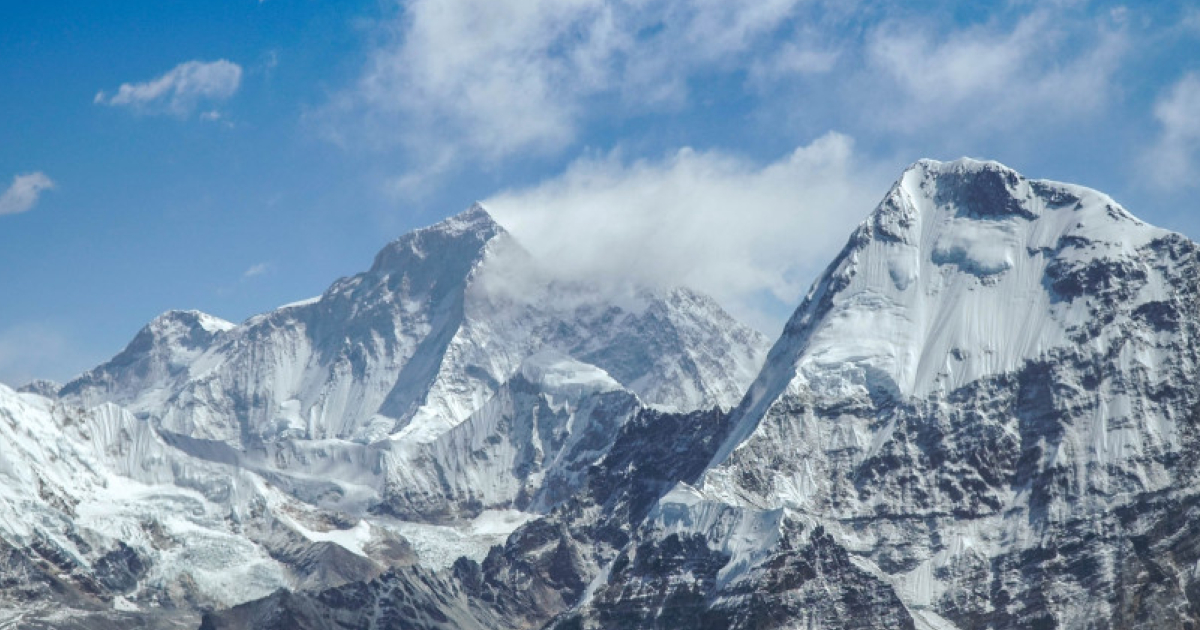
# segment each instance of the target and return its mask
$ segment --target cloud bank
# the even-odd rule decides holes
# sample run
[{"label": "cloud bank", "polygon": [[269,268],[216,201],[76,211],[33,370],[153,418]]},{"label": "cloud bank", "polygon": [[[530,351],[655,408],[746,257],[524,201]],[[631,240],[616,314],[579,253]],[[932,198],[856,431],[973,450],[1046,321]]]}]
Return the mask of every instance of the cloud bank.
[{"label": "cloud bank", "polygon": [[[868,85],[889,95],[886,115],[879,116],[879,101],[869,101],[876,110],[870,119],[897,130],[920,133],[952,122],[967,121],[961,128],[964,133],[994,133],[1035,123],[1041,125],[1099,111],[1112,98],[1114,75],[1129,48],[1126,35],[1112,18],[1074,19],[1054,6],[1037,9],[1016,19],[1011,25],[995,20],[945,31],[928,22],[911,19],[888,20],[871,29],[863,43]],[[866,92],[867,84],[855,87]]]},{"label": "cloud bank", "polygon": [[[637,111],[676,107],[688,98],[690,76],[717,67],[733,69],[746,62],[767,36],[785,27],[801,0],[741,0],[695,3],[682,0],[655,0],[634,3],[605,0],[415,0],[399,3],[396,18],[381,27],[382,35],[358,81],[330,109],[340,132],[360,123],[359,137],[423,147],[451,145],[480,160],[493,161],[518,152],[551,152],[573,142],[594,98],[604,100],[605,106]],[[789,50],[780,63],[812,70],[828,69],[829,61],[806,50]]]},{"label": "cloud bank", "polygon": [[482,202],[532,253],[568,277],[622,279],[659,286],[683,284],[712,294],[737,316],[767,332],[776,332],[821,268],[842,247],[851,230],[883,196],[888,182],[897,175],[856,157],[850,137],[831,132],[771,163],[761,164],[721,152],[684,149],[659,160],[623,161],[618,153],[576,160],[563,174],[531,188],[506,191]]},{"label": "cloud bank", "polygon": [[110,106],[128,107],[140,113],[169,114],[184,117],[193,113],[200,103],[225,101],[236,93],[240,85],[243,72],[242,66],[224,59],[208,62],[195,60],[182,63],[160,76],[142,83],[124,83],[111,95],[103,91],[97,93],[93,102]]},{"label": "cloud bank", "polygon": [[32,209],[38,201],[41,193],[54,187],[54,182],[47,176],[42,171],[15,176],[12,183],[0,197],[0,215],[23,213]]},{"label": "cloud bank", "polygon": [[345,147],[392,153],[407,170],[390,178],[389,189],[412,198],[440,178],[466,168],[498,169],[506,162],[555,158],[610,134],[623,123],[727,108],[753,125],[772,124],[806,139],[835,128],[914,157],[945,149],[956,155],[983,141],[1008,147],[1103,114],[1119,95],[1115,78],[1136,43],[1129,36],[1134,10],[1104,12],[1077,2],[999,5],[961,22],[947,12],[915,12],[899,3],[831,2],[827,0],[731,0],[724,2],[585,0],[391,0],[394,11],[375,25],[360,74],[314,114],[322,131]]}]

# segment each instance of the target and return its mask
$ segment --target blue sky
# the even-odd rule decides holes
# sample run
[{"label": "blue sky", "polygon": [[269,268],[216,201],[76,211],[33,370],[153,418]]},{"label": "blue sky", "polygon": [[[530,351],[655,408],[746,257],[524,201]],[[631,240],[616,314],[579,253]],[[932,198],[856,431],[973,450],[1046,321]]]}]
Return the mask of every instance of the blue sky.
[{"label": "blue sky", "polygon": [[1200,6],[1196,2],[1112,3],[1097,2],[921,3],[791,0],[720,1],[478,0],[343,2],[276,0],[207,3],[134,0],[120,3],[65,2],[5,3],[0,19],[0,270],[0,381],[16,384],[37,376],[64,380],[116,353],[146,321],[168,308],[196,308],[234,321],[320,292],[336,278],[363,270],[386,241],[483,201],[529,248],[568,273],[694,285],[714,294],[736,314],[772,334],[820,269],[905,166],[920,157],[998,159],[1032,177],[1072,181],[1104,190],[1148,221],[1200,238]]}]

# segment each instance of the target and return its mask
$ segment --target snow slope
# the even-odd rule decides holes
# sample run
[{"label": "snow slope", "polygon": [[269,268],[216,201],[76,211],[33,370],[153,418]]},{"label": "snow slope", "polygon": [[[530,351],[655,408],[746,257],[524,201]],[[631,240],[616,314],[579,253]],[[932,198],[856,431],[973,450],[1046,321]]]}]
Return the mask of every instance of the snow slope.
[{"label": "snow slope", "polygon": [[389,511],[418,520],[473,518],[482,510],[511,508],[543,514],[584,487],[589,467],[603,458],[623,424],[643,408],[640,401],[602,370],[548,350],[527,358],[516,374],[499,392],[470,418],[432,442],[400,446],[389,469],[384,501]]},{"label": "snow slope", "polygon": [[[187,456],[168,444],[149,423],[106,403],[86,411],[30,393],[18,393],[0,385],[0,546],[7,550],[6,567],[25,566],[25,570],[56,576],[59,586],[46,577],[22,582],[7,571],[0,572],[0,620],[50,606],[119,611],[178,609],[232,605],[266,595],[280,588],[296,588],[309,581],[309,570],[329,570],[331,563],[318,559],[306,567],[288,556],[312,552],[315,543],[330,539],[365,557],[361,546],[346,545],[328,515],[298,503],[247,470]],[[354,571],[356,579],[383,569],[381,565],[365,558]],[[394,536],[366,531],[365,539],[391,540]],[[340,583],[332,579],[317,582],[324,586]]]},{"label": "snow slope", "polygon": [[[1067,299],[1054,288],[1073,274],[1105,272],[1104,266],[1144,268],[1142,247],[1171,233],[1142,223],[1104,194],[1078,186],[1027,179],[997,163],[964,159],[953,162],[920,161],[908,169],[875,211],[851,236],[849,245],[815,285],[770,353],[770,364],[755,381],[739,415],[741,426],[729,443],[740,443],[784,388],[807,388],[834,396],[877,393],[902,397],[923,397],[933,392],[945,393],[987,376],[1013,371],[1029,361],[1073,344],[1069,331],[1087,322],[1092,315],[1085,302]],[[1139,304],[1167,299],[1170,289],[1158,274],[1152,274],[1132,297]]]}]

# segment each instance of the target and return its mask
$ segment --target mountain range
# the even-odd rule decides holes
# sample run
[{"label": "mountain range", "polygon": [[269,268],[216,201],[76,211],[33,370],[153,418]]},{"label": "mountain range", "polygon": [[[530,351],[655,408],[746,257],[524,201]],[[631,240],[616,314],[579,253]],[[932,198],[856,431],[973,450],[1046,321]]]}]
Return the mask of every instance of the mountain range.
[{"label": "mountain range", "polygon": [[951,162],[919,161],[907,169],[813,285],[773,345],[696,291],[559,279],[478,206],[388,244],[366,272],[337,281],[323,294],[235,324],[195,311],[170,311],[151,322],[113,359],[63,385],[39,382],[16,391],[0,386],[0,627],[78,628],[618,628],[1195,628],[1200,622],[1200,252],[1192,240],[1141,222],[1105,194],[1079,186],[1026,178],[1001,164],[964,159]]}]

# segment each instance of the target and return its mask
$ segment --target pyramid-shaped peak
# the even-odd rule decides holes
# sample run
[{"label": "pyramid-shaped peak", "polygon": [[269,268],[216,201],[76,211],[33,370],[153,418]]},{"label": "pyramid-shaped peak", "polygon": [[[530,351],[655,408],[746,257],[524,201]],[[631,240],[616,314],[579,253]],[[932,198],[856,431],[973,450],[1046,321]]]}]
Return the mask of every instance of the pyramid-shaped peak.
[{"label": "pyramid-shaped peak", "polygon": [[481,256],[485,245],[493,239],[507,233],[481,204],[476,203],[466,210],[430,226],[415,230],[400,237],[389,244],[377,255],[371,270],[373,272],[387,272],[400,270],[432,255],[438,258],[454,258],[473,262]]},{"label": "pyramid-shaped peak", "polygon": [[907,240],[906,233],[923,222],[922,217],[946,213],[962,221],[990,223],[1017,220],[1035,221],[1050,211],[1065,208],[1076,210],[1080,220],[1091,225],[1132,226],[1144,225],[1107,195],[1087,187],[1047,180],[1030,179],[1000,162],[965,158],[945,162],[929,159],[919,160],[907,168],[856,236],[889,240]]},{"label": "pyramid-shaped peak", "polygon": [[[1143,248],[1168,233],[1138,221],[1105,194],[1080,186],[1026,178],[1000,163],[965,159],[948,162],[921,160],[908,168],[874,212],[858,227],[846,247],[818,281],[786,327],[792,356],[804,355],[823,365],[845,362],[870,364],[889,377],[897,390],[907,394],[926,391],[944,381],[957,387],[971,378],[1010,369],[1065,339],[1058,305],[1083,292],[1093,276],[1132,265],[1144,255]],[[952,348],[981,349],[967,359],[947,359]]]},{"label": "pyramid-shaped peak", "polygon": [[236,327],[233,323],[197,310],[169,310],[154,318],[145,328],[152,333],[167,333],[199,329],[211,333],[224,331]]},{"label": "pyramid-shaped peak", "polygon": [[134,338],[114,361],[126,357],[132,358],[152,351],[156,348],[164,349],[173,348],[195,348],[206,347],[219,334],[236,327],[235,324],[197,310],[172,310],[163,313],[151,320]]},{"label": "pyramid-shaped peak", "polygon": [[910,204],[925,205],[914,200],[927,199],[937,206],[953,206],[964,218],[1000,218],[1018,216],[1033,220],[1038,216],[1042,205],[1034,201],[1047,186],[1032,183],[1016,171],[998,162],[961,158],[947,162],[925,159],[916,162],[905,171],[892,194],[906,196]]},{"label": "pyramid-shaped peak", "polygon": [[437,232],[449,235],[458,235],[484,233],[494,234],[504,232],[504,230],[481,203],[476,202],[467,209],[440,222],[418,231],[428,231]]},{"label": "pyramid-shaped peak", "polygon": [[919,169],[930,175],[967,174],[994,173],[1011,174],[1019,179],[1021,176],[1017,171],[995,160],[983,160],[966,157],[962,157],[954,160],[943,161],[927,158],[918,160],[906,170],[912,170]]}]

